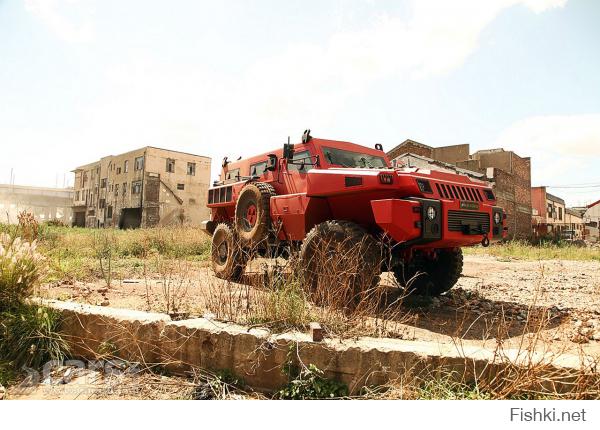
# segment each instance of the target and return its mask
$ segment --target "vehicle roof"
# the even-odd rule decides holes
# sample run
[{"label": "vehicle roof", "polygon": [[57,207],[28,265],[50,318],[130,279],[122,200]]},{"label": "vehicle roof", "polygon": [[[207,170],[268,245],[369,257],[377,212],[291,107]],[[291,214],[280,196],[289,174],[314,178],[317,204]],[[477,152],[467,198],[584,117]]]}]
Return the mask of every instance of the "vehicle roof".
[{"label": "vehicle roof", "polygon": [[[387,156],[383,151],[350,142],[324,139],[317,138],[313,138],[307,143],[295,143],[294,146],[295,152],[300,152],[308,149],[312,149],[325,146],[340,149],[344,149],[384,158],[389,166],[389,160]],[[227,166],[227,170],[233,170],[245,166],[266,160],[270,154],[274,154],[278,157],[281,157],[283,153],[283,144],[280,148],[254,156],[230,162]]]}]

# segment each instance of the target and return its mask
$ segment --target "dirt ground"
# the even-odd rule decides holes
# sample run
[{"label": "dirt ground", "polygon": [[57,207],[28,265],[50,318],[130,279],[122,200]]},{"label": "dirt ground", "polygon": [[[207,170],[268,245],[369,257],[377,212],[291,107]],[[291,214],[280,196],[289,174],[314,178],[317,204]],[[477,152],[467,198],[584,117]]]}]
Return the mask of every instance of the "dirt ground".
[{"label": "dirt ground", "polygon": [[[460,338],[462,342],[488,343],[500,338],[522,345],[523,340],[536,335],[545,346],[553,350],[581,351],[600,357],[600,262],[545,260],[541,261],[501,260],[490,256],[466,255],[463,274],[456,286],[448,294],[423,303],[415,303],[408,300],[402,305],[401,316],[388,336],[413,340],[453,342]],[[216,278],[206,264],[199,263],[186,268],[183,277],[181,272],[141,279],[116,280],[109,289],[102,281],[89,283],[77,282],[45,285],[40,292],[41,297],[76,301],[98,305],[173,313],[174,317],[185,318],[206,315],[208,302],[227,289],[240,296],[254,287],[238,284],[228,284]],[[389,278],[382,276],[382,285],[389,284]]]},{"label": "dirt ground", "polygon": [[98,369],[80,368],[73,366],[60,366],[45,376],[38,374],[27,377],[19,383],[8,388],[5,396],[5,400],[68,400],[109,399],[113,400],[144,399],[170,400],[185,399],[189,400],[224,399],[257,399],[263,397],[256,393],[247,393],[222,383],[212,382],[194,382],[189,378],[160,375],[147,372],[137,372],[130,369],[121,372],[116,366],[112,368],[107,361],[105,368]]}]

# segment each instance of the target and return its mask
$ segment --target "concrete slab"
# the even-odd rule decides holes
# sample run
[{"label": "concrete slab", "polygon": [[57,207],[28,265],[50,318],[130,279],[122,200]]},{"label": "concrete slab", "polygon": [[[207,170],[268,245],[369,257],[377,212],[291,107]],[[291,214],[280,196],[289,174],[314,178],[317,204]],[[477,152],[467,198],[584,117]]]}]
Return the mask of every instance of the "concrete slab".
[{"label": "concrete slab", "polygon": [[319,342],[313,342],[309,334],[297,332],[273,335],[267,329],[253,328],[202,318],[172,322],[168,315],[58,301],[44,301],[43,303],[62,312],[65,318],[62,329],[73,345],[73,354],[90,359],[112,355],[126,360],[149,364],[159,364],[172,374],[185,374],[195,369],[216,370],[229,369],[254,389],[264,391],[276,390],[286,384],[288,378],[281,370],[288,363],[313,364],[325,371],[326,376],[346,383],[353,394],[365,386],[382,385],[403,377],[444,371],[463,381],[492,378],[500,371],[534,366],[555,376],[554,381],[565,381],[564,389],[568,389],[573,374],[584,371],[594,373],[596,358],[577,355],[519,351],[513,349],[495,350],[469,345],[422,342],[397,339],[363,338],[348,340],[326,338]]}]

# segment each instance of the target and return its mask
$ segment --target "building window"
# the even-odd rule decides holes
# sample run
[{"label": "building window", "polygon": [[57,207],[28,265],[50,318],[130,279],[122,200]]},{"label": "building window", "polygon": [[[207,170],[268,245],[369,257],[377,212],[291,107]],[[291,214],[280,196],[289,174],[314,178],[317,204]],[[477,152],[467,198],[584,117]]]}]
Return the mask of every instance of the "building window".
[{"label": "building window", "polygon": [[101,188],[106,188],[107,183],[107,179],[106,178],[102,178],[104,179],[101,179]]},{"label": "building window", "polygon": [[168,158],[166,161],[166,172],[173,173],[175,172],[175,160],[173,159]]},{"label": "building window", "polygon": [[112,218],[113,214],[113,208],[112,206],[108,206],[107,211],[107,218]]},{"label": "building window", "polygon": [[135,160],[134,166],[134,170],[139,171],[143,170],[144,164],[144,157],[142,156],[140,157],[136,157]]},{"label": "building window", "polygon": [[187,162],[187,175],[195,176],[196,168],[196,163]]},{"label": "building window", "polygon": [[75,199],[73,200],[78,201],[79,201],[80,192],[78,191],[76,191],[75,194]]},{"label": "building window", "polygon": [[121,174],[121,167],[117,167],[116,172],[117,175]]},{"label": "building window", "polygon": [[558,214],[558,219],[561,220],[562,220],[563,212],[563,211],[562,207],[557,208],[559,209]]},{"label": "building window", "polygon": [[123,198],[126,194],[127,190],[127,182],[124,182],[122,185]]},{"label": "building window", "polygon": [[178,183],[177,186],[177,190],[184,190],[185,186],[184,184],[180,183]]},{"label": "building window", "polygon": [[124,163],[124,173],[128,173],[128,161],[127,159]]},{"label": "building window", "polygon": [[135,181],[133,182],[132,183],[132,194],[136,195],[141,193],[142,184],[141,181]]},{"label": "building window", "polygon": [[550,204],[548,204],[548,210],[547,212],[549,217],[553,216],[552,215],[552,205]]},{"label": "building window", "polygon": [[106,203],[105,199],[99,199],[99,207],[100,209],[104,209],[106,204]]},{"label": "building window", "polygon": [[117,196],[119,195],[119,184],[115,184],[114,189],[114,195]]}]

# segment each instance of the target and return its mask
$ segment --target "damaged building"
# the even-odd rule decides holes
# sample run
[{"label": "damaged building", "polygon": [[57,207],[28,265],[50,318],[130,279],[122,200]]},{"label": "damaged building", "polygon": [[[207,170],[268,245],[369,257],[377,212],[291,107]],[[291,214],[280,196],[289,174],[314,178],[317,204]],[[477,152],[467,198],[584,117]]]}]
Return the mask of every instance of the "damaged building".
[{"label": "damaged building", "polygon": [[198,225],[209,216],[206,202],[210,176],[211,158],[148,146],[119,155],[104,157],[98,161],[78,167],[73,171],[75,175],[72,211],[73,225],[84,227],[111,227],[126,228],[149,227],[177,224]]},{"label": "damaged building", "polygon": [[[531,163],[529,157],[520,157],[512,151],[506,151],[502,148],[478,151],[471,154],[469,144],[452,145],[441,147],[433,147],[408,139],[387,153],[393,164],[410,165],[433,169],[452,169],[459,173],[490,182],[497,197],[498,205],[504,208],[507,214],[508,233],[510,238],[529,238],[532,233],[531,173]],[[422,165],[414,164],[419,157],[422,163],[429,163]]]},{"label": "damaged building", "polygon": [[24,186],[9,184],[0,184],[0,222],[10,224],[17,224],[19,213],[24,212],[31,213],[38,222],[56,221],[68,225],[72,222],[71,207],[74,193],[72,189],[68,188],[52,188],[44,187]]}]

